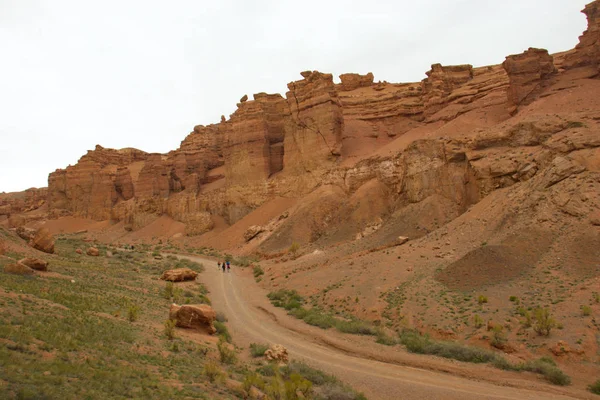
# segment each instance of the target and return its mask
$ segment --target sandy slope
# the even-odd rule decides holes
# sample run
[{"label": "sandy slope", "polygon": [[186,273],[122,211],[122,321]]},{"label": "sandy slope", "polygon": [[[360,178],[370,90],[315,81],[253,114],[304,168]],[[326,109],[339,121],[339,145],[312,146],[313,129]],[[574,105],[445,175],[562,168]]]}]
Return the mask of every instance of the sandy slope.
[{"label": "sandy slope", "polygon": [[[557,399],[592,398],[591,394],[576,390],[555,387],[539,382],[537,378],[526,374],[509,373],[484,366],[471,365],[402,353],[396,349],[378,345],[356,336],[345,335],[308,326],[270,305],[263,290],[256,285],[247,271],[237,270],[234,266],[232,274],[218,272],[215,261],[196,257],[191,258],[202,263],[207,267],[201,278],[209,289],[215,310],[224,312],[229,318],[228,324],[237,344],[246,346],[253,342],[283,344],[294,359],[301,359],[314,366],[334,374],[366,394],[369,399],[398,399],[402,398],[419,399]],[[415,368],[415,364],[438,371]]]}]

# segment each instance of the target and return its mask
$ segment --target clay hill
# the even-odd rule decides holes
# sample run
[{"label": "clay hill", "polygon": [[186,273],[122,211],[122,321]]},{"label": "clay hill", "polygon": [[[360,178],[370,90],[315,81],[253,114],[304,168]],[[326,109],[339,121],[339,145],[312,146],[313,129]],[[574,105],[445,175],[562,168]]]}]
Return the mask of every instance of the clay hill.
[{"label": "clay hill", "polygon": [[[375,82],[373,74],[342,74],[337,85],[331,74],[305,70],[301,79],[289,83],[286,95],[260,93],[242,97],[233,114],[212,125],[195,127],[177,149],[163,155],[132,149],[110,150],[99,145],[80,158],[78,164],[50,173],[47,188],[0,196],[0,216],[8,227],[44,225],[54,233],[82,230],[108,242],[167,241],[175,246],[213,247],[239,255],[255,254],[272,261],[261,262],[271,279],[262,281],[265,286],[294,288],[322,305],[393,326],[412,325],[446,337],[485,342],[486,332],[474,332],[471,320],[477,311],[486,319],[507,325],[512,349],[523,354],[553,345],[559,337],[582,351],[567,355],[585,363],[581,370],[597,370],[600,332],[596,318],[581,317],[580,306],[587,305],[600,289],[600,5],[598,0],[585,6],[588,26],[575,49],[555,55],[536,47],[507,57],[502,64],[477,68],[470,65],[433,65],[423,81],[414,83]],[[563,326],[552,339],[540,339],[518,330],[519,321],[511,295],[529,308],[548,305]],[[463,307],[461,299],[484,293],[490,309],[479,311]],[[600,306],[592,301],[592,315],[600,316]],[[293,242],[300,246],[296,255],[287,253]],[[410,239],[398,247],[398,236]]]}]

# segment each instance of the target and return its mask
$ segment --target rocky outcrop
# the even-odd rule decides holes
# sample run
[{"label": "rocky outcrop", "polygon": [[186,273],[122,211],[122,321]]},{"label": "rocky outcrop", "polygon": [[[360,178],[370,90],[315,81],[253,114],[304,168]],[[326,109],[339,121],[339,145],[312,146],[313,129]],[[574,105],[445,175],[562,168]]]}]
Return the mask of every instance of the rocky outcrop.
[{"label": "rocky outcrop", "polygon": [[457,88],[473,79],[474,75],[472,65],[443,66],[440,64],[433,64],[430,71],[427,72],[427,78],[423,80],[422,85],[423,101],[424,113],[426,117],[434,114],[444,107],[451,93]]},{"label": "rocky outcrop", "polygon": [[227,185],[232,186],[246,185],[265,181],[273,174],[283,170],[283,160],[284,121],[287,116],[287,103],[280,94],[271,95],[264,93],[254,94],[254,100],[240,103],[228,122],[226,140],[224,144],[224,155],[228,162],[225,166]]},{"label": "rocky outcrop", "polygon": [[3,271],[6,273],[18,275],[34,275],[35,271],[29,267],[19,262],[18,262],[10,264],[6,265],[5,264]]},{"label": "rocky outcrop", "polygon": [[264,227],[256,225],[252,225],[245,231],[244,236],[245,241],[249,241],[265,230]]},{"label": "rocky outcrop", "polygon": [[175,322],[177,327],[193,329],[212,334],[216,333],[216,330],[213,324],[216,319],[216,313],[213,308],[208,305],[184,305],[180,306],[173,303],[169,311],[169,319]]},{"label": "rocky outcrop", "polygon": [[342,108],[333,81],[332,74],[324,74],[317,71],[302,71],[303,80],[295,81],[288,84],[287,101],[291,115],[286,124],[286,133],[284,141],[284,165],[292,174],[299,175],[318,169],[329,168],[341,154],[343,123]]},{"label": "rocky outcrop", "polygon": [[282,345],[278,344],[274,344],[267,349],[264,354],[268,361],[287,364],[289,360],[287,349]]},{"label": "rocky outcrop", "polygon": [[176,269],[168,270],[163,272],[160,279],[167,281],[174,282],[178,282],[191,280],[195,280],[198,274],[198,273],[188,268],[180,268]]},{"label": "rocky outcrop", "polygon": [[31,188],[22,192],[6,193],[0,193],[0,216],[5,215],[9,216],[12,214],[27,213],[38,209],[45,204],[48,192],[47,188]]},{"label": "rocky outcrop", "polygon": [[20,260],[19,263],[24,265],[34,270],[43,271],[47,271],[48,266],[48,262],[40,259],[28,257]]},{"label": "rocky outcrop", "polygon": [[34,235],[30,240],[29,244],[34,248],[43,252],[50,253],[50,254],[54,253],[54,249],[55,243],[54,239],[50,232],[46,228],[42,227],[37,230]]},{"label": "rocky outcrop", "polygon": [[600,0],[596,0],[587,4],[582,12],[586,15],[588,24],[587,30],[579,38],[579,43],[576,47],[574,52],[567,55],[562,68],[572,68],[590,65],[596,67],[600,67]]},{"label": "rocky outcrop", "polygon": [[90,256],[95,256],[95,257],[99,256],[100,252],[99,251],[96,247],[89,247],[86,252],[87,255]]},{"label": "rocky outcrop", "polygon": [[359,88],[373,86],[374,75],[370,72],[365,75],[363,75],[352,73],[341,74],[339,77],[342,82],[336,86],[339,91],[351,91]]},{"label": "rocky outcrop", "polygon": [[541,90],[546,80],[557,72],[553,62],[553,57],[544,49],[530,48],[522,54],[508,56],[502,65],[509,77],[509,87],[507,91],[508,100],[512,107],[511,112],[515,112],[519,105],[526,104],[531,101],[533,96]]},{"label": "rocky outcrop", "polygon": [[21,226],[16,228],[16,232],[18,236],[24,240],[29,241],[33,238],[35,234],[35,230],[30,228],[27,228],[23,226]]}]

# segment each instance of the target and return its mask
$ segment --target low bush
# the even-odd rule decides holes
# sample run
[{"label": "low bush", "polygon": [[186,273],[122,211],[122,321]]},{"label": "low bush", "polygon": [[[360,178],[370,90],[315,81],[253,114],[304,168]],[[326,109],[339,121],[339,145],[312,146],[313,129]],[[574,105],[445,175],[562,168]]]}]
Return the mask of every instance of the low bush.
[{"label": "low bush", "polygon": [[406,347],[408,351],[421,354],[427,354],[440,356],[446,358],[475,363],[487,363],[496,360],[496,354],[490,351],[453,342],[435,341],[431,340],[427,335],[423,335],[413,330],[403,330],[400,334],[400,342]]},{"label": "low bush", "polygon": [[211,383],[212,383],[224,377],[224,373],[221,369],[219,365],[213,361],[209,361],[204,364],[204,366],[202,372],[208,379]]},{"label": "low bush", "polygon": [[128,319],[130,322],[134,322],[138,319],[140,307],[136,305],[130,305],[128,309]]},{"label": "low bush", "polygon": [[256,280],[258,280],[263,274],[264,276],[264,270],[259,266],[261,265],[255,265],[253,268],[253,275]]},{"label": "low bush", "polygon": [[600,379],[594,383],[588,386],[589,391],[595,394],[596,394],[600,395]]},{"label": "low bush", "polygon": [[175,321],[169,319],[164,322],[164,333],[166,337],[170,340],[173,340],[175,337],[175,325],[176,325]]},{"label": "low bush", "polygon": [[590,306],[584,305],[581,306],[582,314],[584,316],[590,316],[592,311]]},{"label": "low bush", "polygon": [[232,339],[231,335],[228,330],[227,326],[222,322],[218,321],[215,321],[214,324],[218,336],[222,337],[226,342],[231,343]]},{"label": "low bush", "polygon": [[233,364],[237,361],[237,357],[236,353],[234,349],[230,348],[231,345],[224,341],[225,340],[220,340],[217,346],[219,353],[220,357],[220,361],[225,364]]},{"label": "low bush", "polygon": [[250,352],[253,357],[261,357],[265,354],[266,350],[270,347],[266,344],[252,343],[250,345]]},{"label": "low bush", "polygon": [[543,357],[537,360],[523,364],[520,369],[524,370],[529,371],[540,374],[547,380],[552,383],[556,385],[565,386],[571,384],[571,378],[567,375],[561,370],[557,367],[553,360],[546,357]]},{"label": "low bush", "polygon": [[534,313],[534,321],[533,328],[536,333],[541,336],[549,336],[551,331],[556,325],[556,321],[552,317],[548,309],[537,308]]}]

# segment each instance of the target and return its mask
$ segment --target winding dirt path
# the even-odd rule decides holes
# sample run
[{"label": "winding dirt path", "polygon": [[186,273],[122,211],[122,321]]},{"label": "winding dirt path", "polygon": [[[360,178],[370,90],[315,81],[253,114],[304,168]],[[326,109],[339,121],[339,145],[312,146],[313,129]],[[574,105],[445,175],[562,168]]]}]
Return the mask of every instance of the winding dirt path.
[{"label": "winding dirt path", "polygon": [[213,307],[227,316],[229,328],[237,345],[246,347],[251,343],[281,344],[287,348],[290,356],[334,375],[363,393],[370,399],[446,399],[450,400],[525,399],[553,400],[564,399],[591,399],[593,395],[576,389],[555,387],[541,382],[534,375],[510,373],[487,366],[473,365],[407,353],[398,349],[376,344],[372,339],[353,335],[346,335],[330,330],[325,331],[308,325],[286,314],[285,310],[273,307],[266,297],[266,292],[255,283],[249,271],[239,270],[232,265],[232,273],[224,273],[218,270],[215,261],[198,257],[185,257],[205,264],[206,270],[200,277],[209,290]]}]

